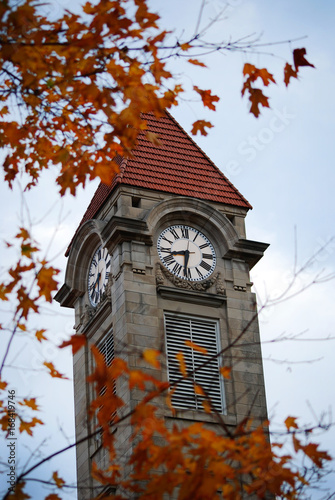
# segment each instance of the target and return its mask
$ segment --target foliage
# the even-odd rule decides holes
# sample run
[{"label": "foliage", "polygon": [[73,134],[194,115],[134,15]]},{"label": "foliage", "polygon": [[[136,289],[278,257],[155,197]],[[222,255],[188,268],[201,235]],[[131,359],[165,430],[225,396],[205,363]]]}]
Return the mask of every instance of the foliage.
[{"label": "foliage", "polygon": [[[61,196],[69,190],[75,196],[77,187],[96,177],[109,184],[118,170],[117,157],[131,155],[139,132],[147,127],[141,113],[152,112],[158,117],[178,102],[184,90],[167,67],[167,60],[174,56],[185,57],[189,64],[205,68],[197,53],[205,53],[210,45],[197,34],[190,39],[169,44],[167,32],[159,28],[159,16],[149,10],[146,0],[101,0],[95,4],[86,2],[80,15],[66,11],[60,19],[52,20],[42,15],[40,5],[32,0],[15,3],[3,0],[0,5],[0,146],[6,155],[3,164],[5,181],[11,186],[23,175],[27,190],[37,186],[41,172],[52,167],[57,169],[57,183]],[[242,421],[231,433],[211,408],[210,400],[204,399],[204,408],[218,423],[218,433],[198,423],[185,428],[167,428],[155,402],[156,398],[164,396],[171,409],[169,386],[142,370],[130,370],[123,360],[117,358],[107,367],[100,353],[95,348],[96,368],[89,381],[95,386],[96,398],[91,404],[90,416],[97,419],[97,433],[102,431],[102,442],[110,455],[110,466],[106,472],[94,465],[92,474],[101,484],[119,484],[123,493],[112,498],[127,498],[133,492],[144,498],[160,498],[177,490],[179,498],[239,498],[242,484],[245,492],[263,497],[269,492],[292,499],[305,479],[291,467],[291,456],[280,454],[280,444],[269,445],[267,423],[255,428],[250,420]],[[28,329],[28,320],[34,314],[40,314],[41,303],[52,301],[52,294],[57,288],[56,276],[60,272],[46,261],[28,229],[21,226],[13,240],[6,245],[18,253],[18,259],[10,268],[0,287],[0,300],[15,304],[11,325],[0,325],[10,335],[0,369],[0,389],[3,395],[0,405],[0,424],[5,436],[8,431],[12,412],[5,403],[7,386],[4,376],[7,357],[17,332],[32,336],[39,344],[47,340],[45,328]],[[251,103],[250,112],[258,118],[261,107],[269,107],[268,97],[254,85],[257,80],[267,87],[276,80],[266,68],[259,69],[246,62],[243,71],[242,95],[247,94]],[[132,474],[125,480],[117,460],[114,428],[128,418],[134,426],[134,452],[130,459]],[[330,457],[313,443],[304,444],[299,437],[299,429],[293,417],[286,420],[287,430],[292,436],[295,452],[305,454],[319,469]],[[34,427],[44,423],[33,414],[40,410],[35,398],[22,396],[16,407],[20,433],[33,434]],[[125,403],[115,392],[115,381],[121,377],[126,378],[129,388],[143,391],[143,400],[133,409],[124,409]],[[302,48],[294,51],[294,67],[287,63],[284,70],[284,81],[287,86],[292,78],[297,78],[300,66],[314,66],[305,59],[306,50]],[[21,473],[11,498],[22,499],[30,497],[24,492],[25,480],[47,457]],[[219,97],[195,85],[193,91],[206,108],[215,111]],[[160,368],[160,352],[148,348],[142,354],[143,360],[156,369]],[[213,124],[203,118],[193,124],[191,133],[206,135]],[[60,347],[72,346],[73,354],[85,344],[85,338],[74,337]],[[246,50],[246,46],[231,42],[215,46],[221,50]],[[43,364],[51,377],[65,378],[50,361]],[[64,487],[64,480],[55,471],[50,481],[58,490]],[[183,360],[179,358],[181,378],[189,376]],[[229,378],[230,367],[223,367],[221,374]],[[148,139],[154,143],[160,139],[148,133]],[[56,493],[45,498],[59,498]]]}]

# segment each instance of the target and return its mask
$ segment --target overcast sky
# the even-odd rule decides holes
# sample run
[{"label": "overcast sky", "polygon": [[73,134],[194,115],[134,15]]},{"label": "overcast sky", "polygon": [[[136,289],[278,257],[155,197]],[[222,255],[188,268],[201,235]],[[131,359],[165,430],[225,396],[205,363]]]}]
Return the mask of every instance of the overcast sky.
[{"label": "overcast sky", "polygon": [[[323,247],[335,235],[334,220],[334,93],[335,82],[334,47],[335,2],[331,1],[302,0],[274,2],[262,0],[232,0],[224,21],[213,26],[211,36],[221,39],[237,38],[248,35],[261,35],[261,42],[271,42],[300,39],[291,43],[262,48],[260,53],[246,55],[240,53],[216,54],[206,57],[207,70],[186,67],[179,61],[171,61],[171,69],[178,72],[186,87],[211,88],[221,99],[215,112],[204,112],[197,103],[186,100],[171,113],[189,133],[192,121],[206,117],[215,125],[208,137],[195,139],[205,152],[228,177],[253,206],[246,219],[248,239],[270,243],[270,247],[252,273],[260,304],[268,303],[284,292],[299,269],[303,267],[290,290],[293,294],[306,287],[304,292],[275,307],[266,307],[260,318],[268,408],[274,429],[289,415],[299,417],[299,423],[315,424],[322,414],[334,410],[334,340],[322,340],[334,335],[334,280],[307,286],[335,272],[335,240]],[[52,346],[71,334],[74,321],[71,311],[62,310],[56,305],[45,309],[42,323],[49,325],[48,335],[52,343],[32,349],[28,341],[21,339],[18,353],[10,358],[13,365],[26,364],[26,371],[13,370],[8,373],[18,394],[38,395],[48,423],[31,439],[22,439],[19,445],[21,463],[29,456],[29,450],[55,450],[74,439],[72,381],[53,382],[38,371],[42,360],[47,359],[72,378],[71,353],[60,352]],[[26,196],[34,226],[34,237],[47,247],[53,236],[48,256],[58,255],[56,265],[64,271],[67,261],[62,255],[93,194],[96,183],[78,195],[77,200],[67,197],[60,203],[53,194],[52,173],[43,178],[40,189]],[[264,110],[259,120],[248,114],[248,100],[241,99],[242,67],[246,60],[273,73],[278,83],[264,93],[270,96],[271,110]],[[200,1],[157,0],[151,3],[162,16],[162,24],[175,31],[171,37],[192,32],[196,24]],[[1,237],[7,239],[16,232],[20,210],[20,197],[18,189],[11,193],[2,185],[1,194],[3,203]],[[301,68],[298,79],[286,89],[282,81],[284,62],[292,62],[292,49],[306,47],[308,60],[317,68]],[[50,479],[52,470],[58,469],[60,475],[71,481],[74,475],[74,452],[45,467],[45,479]],[[208,0],[203,19],[204,23],[217,14],[226,3],[220,0]],[[331,431],[319,438],[325,448],[335,456],[335,433]],[[40,491],[35,484],[33,499],[42,499],[48,490]],[[276,338],[294,336],[292,341],[271,342]],[[2,267],[8,265],[9,258],[3,249]],[[328,478],[328,485],[335,491],[334,475]],[[321,492],[311,492],[311,499],[323,498]],[[51,2],[56,12],[62,3]],[[64,494],[63,498],[73,498],[73,493]],[[57,431],[60,426],[63,430],[61,437]],[[317,253],[308,266],[303,266]]]}]

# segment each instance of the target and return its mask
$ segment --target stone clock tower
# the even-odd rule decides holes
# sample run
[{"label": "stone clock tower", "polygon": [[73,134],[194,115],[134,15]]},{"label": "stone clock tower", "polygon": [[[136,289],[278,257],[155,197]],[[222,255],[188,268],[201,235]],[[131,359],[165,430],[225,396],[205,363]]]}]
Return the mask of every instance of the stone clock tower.
[{"label": "stone clock tower", "polygon": [[[169,113],[160,119],[147,115],[148,130],[159,137],[159,145],[154,145],[141,133],[136,149],[129,159],[120,159],[120,171],[110,186],[99,186],[70,245],[65,282],[55,298],[63,306],[75,309],[75,331],[88,337],[88,346],[74,356],[74,386],[77,441],[93,432],[92,424],[86,416],[91,393],[85,381],[92,368],[89,344],[96,344],[109,363],[114,355],[126,357],[131,369],[137,366],[139,356],[133,355],[148,347],[162,350],[166,357],[166,366],[159,376],[172,382],[180,376],[174,354],[185,350],[185,340],[190,340],[206,348],[209,354],[224,353],[194,375],[194,380],[186,380],[175,390],[172,401],[177,413],[173,416],[166,408],[166,418],[186,423],[193,421],[211,422],[213,417],[202,411],[201,397],[194,392],[194,382],[205,388],[215,410],[220,413],[227,426],[234,426],[247,415],[264,420],[266,416],[265,394],[255,297],[251,290],[249,272],[262,256],[268,245],[246,239],[244,220],[251,206],[179,125]],[[96,437],[77,445],[77,464],[79,499],[92,498],[96,492],[89,473],[92,459],[103,466],[106,458]],[[121,453],[130,454],[132,445],[130,425],[116,431]],[[117,387],[122,399],[136,405],[136,395]],[[231,379],[223,381],[219,373],[220,365],[231,366]],[[191,371],[197,366],[197,352],[185,355]]]}]

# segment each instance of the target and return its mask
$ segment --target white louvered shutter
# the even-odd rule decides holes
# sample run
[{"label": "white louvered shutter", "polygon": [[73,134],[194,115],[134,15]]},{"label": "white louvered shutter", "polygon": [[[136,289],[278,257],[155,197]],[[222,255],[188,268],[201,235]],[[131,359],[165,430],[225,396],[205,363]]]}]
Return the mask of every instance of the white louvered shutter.
[{"label": "white louvered shutter", "polygon": [[[115,354],[114,341],[113,331],[111,330],[100,342],[97,346],[100,352],[104,357],[106,365],[110,366],[112,362],[115,358]],[[106,391],[106,387],[103,387],[100,392],[100,395],[103,396]],[[111,425],[116,415],[116,411],[111,416]],[[114,393],[116,393],[116,388],[114,382]]]},{"label": "white louvered shutter", "polygon": [[[220,413],[224,413],[224,399],[222,378],[219,371],[219,361],[217,356],[203,367],[199,368],[195,373],[191,373],[212,356],[214,356],[220,351],[218,321],[205,318],[200,318],[170,313],[165,313],[165,326],[168,366],[168,371],[169,383],[175,383],[181,376],[179,365],[175,355],[182,351],[187,367],[187,371],[190,375],[188,378],[179,382],[172,396],[172,403],[175,408],[196,410],[200,411],[203,410],[202,401],[205,398],[195,393],[194,388],[194,384],[200,385],[210,399],[213,408]],[[191,341],[207,350],[207,354],[205,355],[185,345],[186,340]]]}]

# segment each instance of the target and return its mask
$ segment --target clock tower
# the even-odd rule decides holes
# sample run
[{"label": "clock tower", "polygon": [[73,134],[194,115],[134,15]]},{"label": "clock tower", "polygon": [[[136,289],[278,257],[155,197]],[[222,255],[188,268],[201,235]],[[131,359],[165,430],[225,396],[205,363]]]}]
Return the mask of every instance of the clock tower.
[{"label": "clock tower", "polygon": [[[65,282],[55,298],[63,306],[75,309],[75,332],[87,336],[87,346],[74,356],[74,387],[77,447],[77,474],[80,499],[89,499],[98,493],[90,474],[92,460],[102,467],[109,465],[97,436],[84,440],[86,436],[94,433],[94,422],[88,419],[87,410],[92,394],[86,380],[92,369],[90,345],[95,343],[109,364],[115,355],[125,358],[131,369],[140,366],[140,352],[148,347],[162,351],[167,361],[158,376],[172,383],[181,377],[175,354],[183,351],[190,373],[196,368],[201,354],[193,349],[186,351],[185,340],[205,348],[211,359],[206,366],[196,370],[192,377],[178,384],[172,396],[175,413],[165,408],[165,418],[183,425],[196,421],[214,423],[213,415],[203,412],[202,397],[194,391],[195,384],[202,386],[210,398],[213,409],[220,414],[225,425],[232,428],[247,416],[252,416],[255,422],[267,419],[263,372],[255,296],[251,291],[249,272],[262,256],[268,245],[246,239],[245,218],[251,206],[247,201],[186,133],[168,112],[160,120],[146,114],[148,129],[157,139],[154,144],[148,141],[144,132],[139,135],[138,144],[130,158],[119,158],[120,170],[109,187],[101,183],[87,209],[69,247]],[[130,439],[132,431],[129,425],[116,430],[121,458],[130,456],[133,444]],[[138,398],[135,392],[116,386],[117,393],[130,405],[136,405]],[[230,366],[231,377],[225,381],[219,373],[220,366]]]}]

